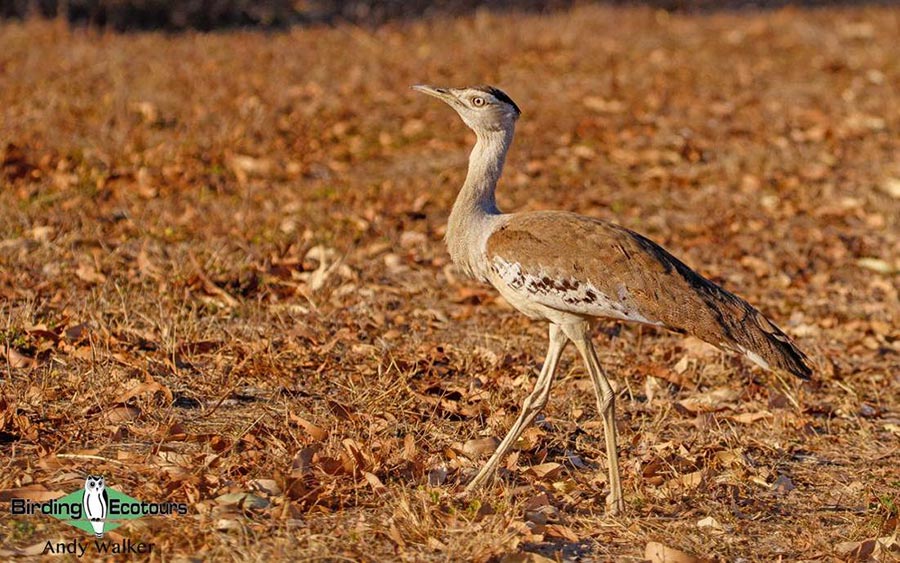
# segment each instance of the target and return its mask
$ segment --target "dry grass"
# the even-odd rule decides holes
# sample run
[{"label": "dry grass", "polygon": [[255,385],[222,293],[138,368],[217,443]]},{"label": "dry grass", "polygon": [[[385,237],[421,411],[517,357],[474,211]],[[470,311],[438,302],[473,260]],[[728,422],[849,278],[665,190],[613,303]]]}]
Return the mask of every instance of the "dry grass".
[{"label": "dry grass", "polygon": [[[111,486],[141,500],[187,502],[189,517],[141,519],[118,532],[155,546],[151,559],[221,559],[486,560],[531,551],[553,558],[640,560],[648,540],[719,561],[844,558],[848,543],[896,534],[900,491],[900,368],[898,338],[900,62],[895,53],[900,14],[894,9],[826,10],[681,16],[587,7],[546,17],[509,14],[391,25],[370,33],[348,27],[263,33],[101,35],[38,23],[0,26],[0,284],[3,372],[0,381],[1,487],[71,492],[87,473],[103,473]],[[479,461],[462,453],[467,440],[506,432],[542,358],[546,328],[526,321],[486,288],[460,278],[450,266],[440,237],[473,140],[449,109],[406,88],[417,81],[453,85],[488,82],[503,86],[525,111],[498,201],[507,210],[562,208],[606,218],[643,232],[769,313],[816,359],[816,381],[801,385],[668,333],[605,322],[597,332],[606,365],[623,390],[619,416],[627,515],[604,517],[605,458],[591,390],[570,349],[543,421],[528,433],[497,484],[471,499],[456,496]],[[5,555],[79,533],[47,517],[13,518],[3,509],[0,536]]]}]

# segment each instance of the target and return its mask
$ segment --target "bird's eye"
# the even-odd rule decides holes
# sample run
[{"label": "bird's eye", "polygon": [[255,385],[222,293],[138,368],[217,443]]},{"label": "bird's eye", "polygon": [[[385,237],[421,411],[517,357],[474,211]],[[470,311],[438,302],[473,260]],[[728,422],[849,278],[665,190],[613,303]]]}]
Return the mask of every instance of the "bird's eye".
[{"label": "bird's eye", "polygon": [[481,107],[485,105],[485,99],[482,97],[476,97],[472,99],[472,104],[476,107]]}]

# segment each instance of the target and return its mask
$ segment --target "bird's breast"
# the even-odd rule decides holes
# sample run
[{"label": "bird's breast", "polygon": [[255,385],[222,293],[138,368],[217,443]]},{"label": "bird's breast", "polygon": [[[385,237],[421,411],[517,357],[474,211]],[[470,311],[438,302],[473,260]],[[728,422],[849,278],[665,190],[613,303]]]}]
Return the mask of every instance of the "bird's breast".
[{"label": "bird's breast", "polygon": [[452,260],[465,275],[484,282],[491,282],[491,273],[492,267],[486,251],[487,241],[491,234],[506,221],[506,216],[499,214],[480,213],[467,216],[462,219],[455,217],[449,222],[446,237],[447,248]]}]

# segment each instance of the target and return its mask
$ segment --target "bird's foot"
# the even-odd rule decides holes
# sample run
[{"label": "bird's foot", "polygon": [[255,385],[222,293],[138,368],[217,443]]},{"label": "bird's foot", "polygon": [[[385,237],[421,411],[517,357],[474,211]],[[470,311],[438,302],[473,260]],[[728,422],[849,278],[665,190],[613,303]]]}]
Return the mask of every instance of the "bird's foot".
[{"label": "bird's foot", "polygon": [[452,495],[454,499],[467,502],[476,496],[483,485],[483,480],[478,480],[477,477],[471,481],[461,490],[457,489]]},{"label": "bird's foot", "polygon": [[465,489],[466,493],[471,493],[480,488],[484,487],[490,479],[495,476],[495,466],[489,463],[483,467],[467,485]]}]

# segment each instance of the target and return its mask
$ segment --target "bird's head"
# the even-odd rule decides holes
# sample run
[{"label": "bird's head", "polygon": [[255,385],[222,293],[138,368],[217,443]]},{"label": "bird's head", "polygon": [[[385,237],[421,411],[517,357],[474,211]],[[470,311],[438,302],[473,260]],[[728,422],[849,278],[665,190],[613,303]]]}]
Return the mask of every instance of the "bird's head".
[{"label": "bird's head", "polygon": [[413,89],[437,98],[454,108],[466,124],[478,134],[511,129],[521,113],[517,105],[506,93],[499,89],[491,86],[476,86],[457,89],[453,88],[442,88],[426,85],[413,85]]}]

